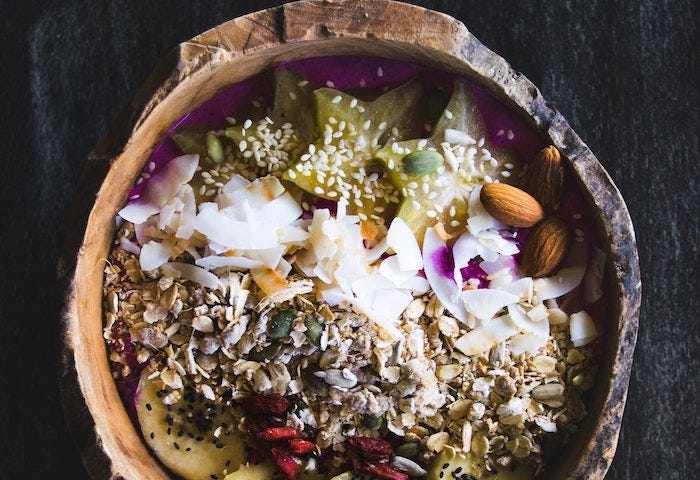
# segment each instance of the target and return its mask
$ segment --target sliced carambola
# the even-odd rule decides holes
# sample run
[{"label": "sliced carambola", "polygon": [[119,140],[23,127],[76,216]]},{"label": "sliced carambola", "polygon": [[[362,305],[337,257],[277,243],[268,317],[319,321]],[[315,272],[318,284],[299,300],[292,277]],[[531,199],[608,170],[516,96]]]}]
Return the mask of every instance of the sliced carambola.
[{"label": "sliced carambola", "polygon": [[[376,157],[381,160],[391,180],[401,195],[402,199],[397,215],[409,225],[418,238],[422,239],[426,227],[443,221],[447,233],[456,233],[464,231],[467,212],[467,202],[470,194],[476,184],[495,180],[508,180],[517,164],[513,153],[506,149],[492,147],[486,138],[484,123],[469,87],[460,82],[456,82],[452,96],[429,138],[390,142],[376,153]],[[507,164],[507,168],[500,166]]]},{"label": "sliced carambola", "polygon": [[273,108],[269,115],[257,121],[245,121],[225,130],[225,137],[233,141],[237,155],[237,161],[241,164],[233,167],[247,166],[243,171],[249,170],[253,176],[263,176],[269,174],[279,177],[306,148],[314,135],[315,116],[312,95],[313,87],[296,71],[289,69],[277,69],[275,73],[275,94]]},{"label": "sliced carambola", "polygon": [[[152,370],[146,369],[142,375],[136,394],[136,409],[139,422],[145,441],[162,463],[173,472],[186,480],[195,480],[224,477],[224,472],[234,471],[244,460],[245,455],[242,435],[235,428],[235,419],[221,406],[217,406],[195,390],[193,384],[186,387],[179,397],[158,378],[149,379]],[[172,403],[166,399],[172,395]]]},{"label": "sliced carambola", "polygon": [[284,173],[283,178],[292,181],[302,189],[316,196],[335,201],[345,198],[348,203],[348,212],[359,215],[362,220],[373,219],[379,222],[399,201],[398,193],[374,159],[376,153],[388,139],[399,140],[413,133],[417,124],[423,121],[417,113],[421,104],[422,84],[417,80],[413,80],[389,91],[372,101],[363,101],[353,96],[331,88],[322,88],[314,91],[316,107],[316,138],[305,153],[300,156],[299,161]]}]

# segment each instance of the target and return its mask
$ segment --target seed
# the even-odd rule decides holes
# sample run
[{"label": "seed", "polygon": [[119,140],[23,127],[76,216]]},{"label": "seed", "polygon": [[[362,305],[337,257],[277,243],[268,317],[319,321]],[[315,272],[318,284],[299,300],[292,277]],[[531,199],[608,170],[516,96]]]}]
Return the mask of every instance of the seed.
[{"label": "seed", "polygon": [[304,319],[304,323],[307,329],[305,334],[310,343],[320,348],[320,339],[323,332],[323,327],[314,316],[308,316]]},{"label": "seed", "polygon": [[270,360],[274,358],[278,355],[281,350],[282,346],[280,343],[275,342],[265,347],[258,352],[254,352],[251,356],[252,359],[259,362],[265,360]]},{"label": "seed", "polygon": [[419,451],[419,442],[410,442],[409,443],[405,443],[397,447],[395,453],[398,456],[409,458],[414,458],[418,455]]},{"label": "seed", "polygon": [[415,177],[422,177],[433,173],[443,164],[444,160],[443,156],[439,152],[427,150],[425,151],[419,151],[408,154],[402,159],[403,169],[406,174]]},{"label": "seed", "polygon": [[361,419],[362,425],[372,430],[376,430],[380,429],[383,423],[383,417],[369,414],[362,414]]},{"label": "seed", "polygon": [[225,156],[223,146],[220,140],[216,135],[212,134],[207,134],[206,139],[206,146],[207,154],[213,162],[218,164],[223,162]]},{"label": "seed", "polygon": [[273,315],[271,320],[267,326],[267,333],[270,338],[282,338],[288,335],[291,329],[292,322],[296,318],[296,314],[293,311],[285,309],[280,311]]}]

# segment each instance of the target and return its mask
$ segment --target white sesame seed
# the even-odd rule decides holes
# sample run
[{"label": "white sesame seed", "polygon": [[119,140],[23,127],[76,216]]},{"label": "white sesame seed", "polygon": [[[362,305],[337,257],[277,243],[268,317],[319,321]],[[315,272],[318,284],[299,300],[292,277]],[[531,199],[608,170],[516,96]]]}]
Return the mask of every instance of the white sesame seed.
[{"label": "white sesame seed", "polygon": [[512,130],[508,130],[507,137],[508,140],[513,140],[514,138],[514,134]]},{"label": "white sesame seed", "polygon": [[452,119],[453,117],[453,113],[450,111],[445,109],[444,114],[447,119]]},{"label": "white sesame seed", "polygon": [[413,199],[412,204],[415,210],[419,210],[421,209],[421,205],[419,201],[414,200]]},{"label": "white sesame seed", "polygon": [[292,91],[290,91],[289,94],[289,96],[291,100],[295,100],[297,99],[297,95]]},{"label": "white sesame seed", "polygon": [[321,187],[317,186],[313,188],[314,192],[315,193],[318,195],[320,195],[324,194],[324,190]]},{"label": "white sesame seed", "polygon": [[211,174],[209,172],[205,171],[201,173],[201,176],[206,179],[209,178],[211,178]]},{"label": "white sesame seed", "polygon": [[215,194],[215,190],[213,189],[207,189],[204,195],[207,196],[211,196]]},{"label": "white sesame seed", "polygon": [[412,181],[407,184],[408,188],[413,189],[419,188],[417,182]]},{"label": "white sesame seed", "polygon": [[427,216],[431,218],[435,218],[437,216],[437,212],[433,210],[428,210],[426,213]]},{"label": "white sesame seed", "polygon": [[501,130],[498,130],[497,134],[495,135],[500,136],[504,135],[505,131],[503,129],[499,129]]},{"label": "white sesame seed", "polygon": [[245,129],[249,129],[252,125],[252,121],[249,119],[247,119],[244,123],[243,128]]},{"label": "white sesame seed", "polygon": [[399,134],[399,132],[397,128],[393,126],[391,131],[393,136],[397,137]]},{"label": "white sesame seed", "polygon": [[357,108],[358,112],[363,113],[365,112],[365,107],[361,105],[359,105],[355,108]]},{"label": "white sesame seed", "polygon": [[582,229],[578,228],[577,227],[574,231],[575,235],[580,237],[584,236],[584,233]]},{"label": "white sesame seed", "polygon": [[383,71],[382,67],[381,66],[377,68],[377,72],[376,72],[378,77],[383,77],[384,72]]},{"label": "white sesame seed", "polygon": [[450,223],[450,226],[454,227],[458,227],[460,224],[460,222],[456,220],[452,220]]},{"label": "white sesame seed", "polygon": [[423,192],[423,193],[428,194],[430,190],[430,187],[428,183],[422,183],[421,188]]},{"label": "white sesame seed", "polygon": [[419,149],[424,149],[427,144],[427,139],[421,139],[417,144]]},{"label": "white sesame seed", "polygon": [[432,200],[436,198],[438,194],[436,194],[438,193],[433,191],[428,194],[428,199]]},{"label": "white sesame seed", "polygon": [[148,165],[148,169],[151,173],[152,172],[154,171],[156,166],[155,163],[156,162],[151,161]]},{"label": "white sesame seed", "polygon": [[381,122],[378,127],[378,128],[381,132],[383,130],[387,127],[387,123],[385,122]]},{"label": "white sesame seed", "polygon": [[326,86],[330,88],[334,88],[335,86],[333,82],[329,80],[325,82]]},{"label": "white sesame seed", "polygon": [[254,107],[259,108],[261,107],[261,105],[260,101],[256,100],[254,100],[251,102]]},{"label": "white sesame seed", "polygon": [[361,78],[359,81],[359,86],[363,88],[366,86],[366,82],[364,78]]},{"label": "white sesame seed", "polygon": [[297,177],[297,175],[295,171],[290,169],[289,171],[288,169],[287,175],[292,179],[296,179]]},{"label": "white sesame seed", "polygon": [[144,180],[146,180],[150,179],[151,175],[148,173],[144,173],[141,175]]},{"label": "white sesame seed", "polygon": [[355,98],[353,98],[350,102],[350,108],[355,108],[357,106],[358,102],[359,101]]},{"label": "white sesame seed", "polygon": [[453,205],[452,205],[449,210],[449,213],[450,217],[455,217],[456,213],[456,207]]},{"label": "white sesame seed", "polygon": [[342,99],[343,98],[339,95],[337,95],[332,99],[332,103],[335,104],[339,104]]},{"label": "white sesame seed", "polygon": [[504,165],[504,167],[507,169],[513,169],[514,167],[515,166],[511,163],[509,162]]},{"label": "white sesame seed", "polygon": [[338,193],[337,191],[329,191],[326,195],[332,198],[333,198],[337,197]]},{"label": "white sesame seed", "polygon": [[511,176],[511,173],[508,171],[502,171],[501,174],[503,177],[507,178]]},{"label": "white sesame seed", "polygon": [[139,177],[136,182],[136,186],[137,185],[141,184],[144,180],[142,177]]},{"label": "white sesame seed", "polygon": [[231,125],[235,125],[236,123],[236,119],[230,116],[225,118],[228,124]]},{"label": "white sesame seed", "polygon": [[368,218],[367,215],[361,212],[357,214],[361,221],[367,221]]}]

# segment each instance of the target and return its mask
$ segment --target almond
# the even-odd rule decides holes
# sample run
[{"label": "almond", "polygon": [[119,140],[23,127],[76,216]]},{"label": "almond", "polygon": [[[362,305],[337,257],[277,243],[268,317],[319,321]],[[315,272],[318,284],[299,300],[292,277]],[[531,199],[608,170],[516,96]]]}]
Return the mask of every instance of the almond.
[{"label": "almond", "polygon": [[534,227],[522,248],[522,268],[526,275],[537,278],[549,275],[557,268],[566,255],[572,240],[572,234],[567,224],[562,220],[556,217],[548,217]]},{"label": "almond", "polygon": [[528,166],[524,178],[524,189],[536,199],[547,212],[552,212],[559,202],[563,186],[563,169],[561,165],[561,157],[555,146],[548,146],[540,151],[534,159]]},{"label": "almond", "polygon": [[544,216],[544,210],[537,200],[526,192],[516,187],[502,183],[488,183],[483,186],[480,195],[481,202],[489,214],[498,220],[508,225],[521,228],[524,227],[529,227],[540,221]]}]

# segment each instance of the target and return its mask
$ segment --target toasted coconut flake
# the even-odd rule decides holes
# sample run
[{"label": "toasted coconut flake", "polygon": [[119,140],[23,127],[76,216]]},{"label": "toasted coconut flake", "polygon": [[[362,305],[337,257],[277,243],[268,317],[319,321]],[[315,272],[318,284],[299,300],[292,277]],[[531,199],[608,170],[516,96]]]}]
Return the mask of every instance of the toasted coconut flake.
[{"label": "toasted coconut flake", "polygon": [[208,270],[211,270],[222,267],[229,267],[247,269],[259,267],[263,264],[260,260],[255,260],[241,256],[219,256],[213,255],[209,256],[203,257],[195,261],[195,264]]},{"label": "toasted coconut flake", "polygon": [[250,222],[233,220],[225,214],[209,209],[200,212],[195,219],[195,228],[210,240],[230,249],[258,249],[271,248],[277,246],[276,228],[273,224],[265,221],[256,221]]},{"label": "toasted coconut flake", "polygon": [[411,230],[405,222],[397,216],[392,222],[387,233],[387,245],[393,249],[398,259],[398,265],[400,269],[406,271],[419,270],[424,267],[419,246],[417,241]]},{"label": "toasted coconut flake", "polygon": [[521,355],[525,353],[532,355],[536,354],[537,352],[547,344],[549,337],[546,335],[541,335],[533,333],[521,333],[513,336],[509,342],[509,347],[512,354],[517,355]]},{"label": "toasted coconut flake", "polygon": [[120,217],[135,224],[143,223],[151,216],[158,212],[178,191],[180,187],[192,179],[199,161],[199,155],[184,155],[173,159],[164,167],[154,173],[147,183],[141,196],[137,199],[129,203],[117,213]]},{"label": "toasted coconut flake", "polygon": [[180,188],[179,195],[181,196],[183,205],[180,213],[179,224],[175,236],[182,239],[187,239],[191,238],[194,231],[194,222],[196,214],[196,202],[193,190],[189,184],[185,184]]},{"label": "toasted coconut flake", "polygon": [[139,256],[141,268],[146,271],[157,269],[179,253],[178,249],[173,244],[151,240],[141,248],[140,257]]},{"label": "toasted coconut flake", "polygon": [[460,299],[464,304],[466,310],[480,320],[487,320],[491,318],[504,307],[519,301],[519,296],[504,291],[492,289],[477,289],[473,290],[466,290],[460,293]]},{"label": "toasted coconut flake", "polygon": [[601,287],[603,279],[605,263],[606,263],[606,254],[596,246],[594,256],[586,270],[583,280],[583,300],[588,303],[593,303],[599,300],[602,296],[603,292]]},{"label": "toasted coconut flake", "polygon": [[[444,307],[452,313],[461,322],[466,323],[468,315],[464,304],[458,301],[458,296],[461,291],[461,273],[457,280],[448,278],[441,274],[436,263],[436,255],[440,255],[447,247],[445,243],[438,235],[433,228],[427,228],[423,243],[423,259],[425,275],[429,284],[433,291]],[[460,274],[457,270],[454,274]]]},{"label": "toasted coconut flake", "polygon": [[210,289],[214,289],[218,288],[219,284],[218,278],[215,275],[200,267],[195,265],[178,262],[169,262],[160,267],[163,274],[175,278],[183,278],[192,281]]},{"label": "toasted coconut flake", "polygon": [[534,291],[539,301],[560,297],[571,291],[581,283],[585,270],[583,267],[571,267],[563,268],[553,276],[544,278],[539,278],[534,280]]},{"label": "toasted coconut flake", "polygon": [[536,334],[540,336],[549,337],[549,321],[534,321],[523,311],[523,307],[516,305],[508,305],[508,313],[513,321],[523,332]]},{"label": "toasted coconut flake", "polygon": [[598,336],[598,332],[594,322],[588,313],[582,310],[571,315],[570,318],[570,334],[572,342],[575,347],[583,346],[595,340]]},{"label": "toasted coconut flake", "polygon": [[478,355],[489,351],[492,347],[518,333],[518,328],[508,315],[504,315],[490,320],[459,338],[455,342],[454,347],[467,355]]}]

